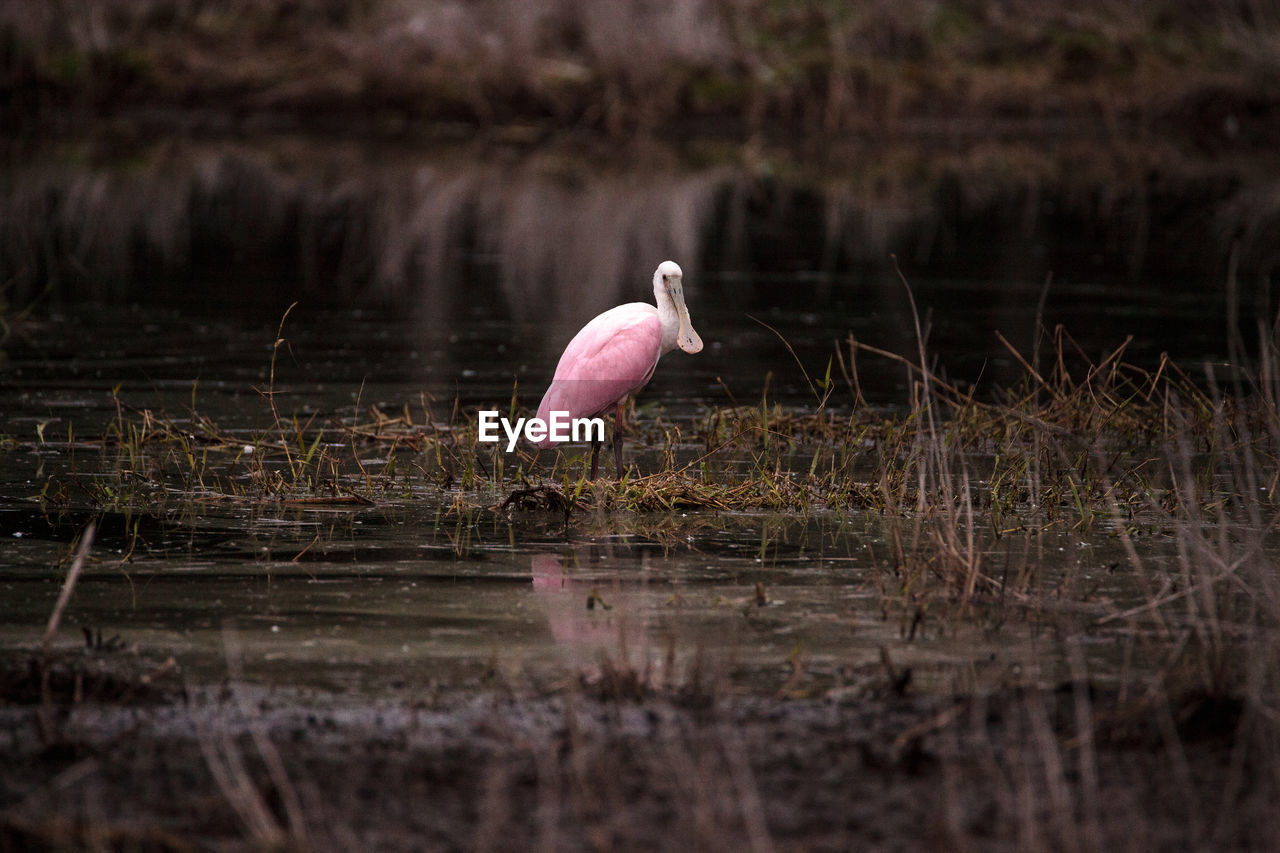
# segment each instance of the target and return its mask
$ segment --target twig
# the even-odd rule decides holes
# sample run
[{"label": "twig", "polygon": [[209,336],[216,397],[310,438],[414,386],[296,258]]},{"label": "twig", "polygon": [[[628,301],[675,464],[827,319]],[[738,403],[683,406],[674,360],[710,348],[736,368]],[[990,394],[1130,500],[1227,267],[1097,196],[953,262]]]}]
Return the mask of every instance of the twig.
[{"label": "twig", "polygon": [[201,741],[207,762],[224,793],[259,843],[271,847],[288,846],[304,850],[309,848],[304,817],[300,797],[290,778],[279,753],[269,736],[257,711],[240,689],[242,673],[241,648],[238,635],[233,624],[229,622],[223,625],[223,641],[232,695],[245,719],[248,731],[279,798],[288,825],[286,829],[276,818],[244,769],[242,758],[230,733],[224,730],[222,740],[223,747],[220,757],[212,742]]},{"label": "twig", "polygon": [[966,707],[958,703],[929,719],[916,724],[906,729],[897,735],[892,744],[892,749],[895,756],[912,743],[933,732],[944,728],[952,723]]},{"label": "twig", "polygon": [[274,342],[270,364],[268,390],[264,394],[267,398],[271,409],[275,425],[279,434],[289,468],[291,473],[296,477],[298,472],[295,468],[289,442],[286,438],[275,401],[276,392],[274,383],[276,359],[280,346],[288,343],[283,337],[283,328],[290,313],[297,304],[296,300],[286,310],[281,318],[276,338]]},{"label": "twig", "polygon": [[56,603],[48,621],[41,643],[41,655],[47,658],[52,640],[58,629],[64,612],[69,602],[80,574],[87,559],[95,534],[95,522],[90,522],[81,535],[80,542]]},{"label": "twig", "polygon": [[175,657],[171,655],[168,658],[152,671],[141,676],[140,680],[142,684],[149,685],[162,676],[177,668],[177,662]]},{"label": "twig", "polygon": [[995,334],[998,339],[1031,376],[1038,382],[1040,386],[1051,393],[1057,402],[1063,402],[1063,396],[1048,384],[1042,377],[1033,365],[1027,362],[1026,360],[1010,342],[1006,339],[1002,333],[997,330]]},{"label": "twig", "polygon": [[819,395],[802,362],[788,341],[778,330],[752,315],[747,313],[747,317],[772,332],[780,339],[799,367],[805,380],[818,403],[818,409],[823,408],[831,392],[829,387],[824,395]]}]

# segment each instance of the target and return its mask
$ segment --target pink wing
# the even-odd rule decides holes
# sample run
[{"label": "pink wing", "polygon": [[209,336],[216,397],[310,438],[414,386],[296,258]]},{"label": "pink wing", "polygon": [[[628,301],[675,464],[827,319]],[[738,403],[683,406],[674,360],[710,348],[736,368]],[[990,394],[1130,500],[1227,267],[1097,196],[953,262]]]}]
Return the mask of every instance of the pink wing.
[{"label": "pink wing", "polygon": [[[568,412],[568,418],[589,417],[605,412],[628,395],[640,389],[649,381],[661,353],[662,328],[654,306],[643,303],[633,303],[615,308],[596,317],[576,335],[566,348],[558,363],[554,379],[539,406],[538,417],[545,422],[552,411]],[[543,448],[555,443],[547,439],[537,445]]]}]

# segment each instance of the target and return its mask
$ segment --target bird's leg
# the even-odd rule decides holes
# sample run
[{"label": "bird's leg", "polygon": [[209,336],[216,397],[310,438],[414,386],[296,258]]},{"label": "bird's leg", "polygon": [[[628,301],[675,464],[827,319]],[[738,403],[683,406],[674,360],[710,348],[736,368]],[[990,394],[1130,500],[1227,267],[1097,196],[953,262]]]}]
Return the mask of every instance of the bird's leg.
[{"label": "bird's leg", "polygon": [[621,479],[623,474],[622,453],[623,425],[626,399],[625,398],[617,404],[612,442],[615,459],[615,471],[617,479]]},{"label": "bird's leg", "polygon": [[590,478],[593,482],[598,476],[598,455],[602,441],[598,440],[592,440],[592,447]]}]

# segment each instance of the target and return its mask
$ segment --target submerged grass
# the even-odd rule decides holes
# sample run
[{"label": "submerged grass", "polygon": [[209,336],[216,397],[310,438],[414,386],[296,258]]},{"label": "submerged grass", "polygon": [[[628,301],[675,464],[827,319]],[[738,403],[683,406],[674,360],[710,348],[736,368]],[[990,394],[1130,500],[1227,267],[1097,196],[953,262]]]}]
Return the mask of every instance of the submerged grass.
[{"label": "submerged grass", "polygon": [[[392,417],[373,407],[359,420],[283,417],[272,411],[270,425],[258,432],[223,430],[193,405],[183,416],[131,406],[117,397],[117,416],[98,438],[39,436],[39,445],[102,456],[96,471],[75,474],[73,484],[50,479],[42,495],[47,501],[142,507],[181,499],[263,501],[379,501],[449,496],[460,506],[529,509],[538,501],[505,501],[520,488],[555,491],[554,504],[640,512],[673,508],[808,510],[859,508],[930,513],[952,508],[966,500],[992,513],[994,523],[1043,523],[1075,510],[1077,524],[1146,499],[1177,500],[1155,459],[1169,442],[1183,442],[1196,451],[1196,477],[1205,479],[1224,440],[1222,420],[1257,422],[1259,411],[1231,401],[1216,402],[1167,362],[1153,373],[1126,365],[1118,350],[1098,365],[1065,355],[1071,340],[1062,332],[1053,373],[1032,376],[1025,387],[1008,391],[1000,403],[981,402],[928,372],[916,370],[918,399],[906,412],[824,407],[805,412],[772,405],[711,409],[690,423],[656,423],[640,428],[644,475],[632,464],[621,478],[587,481],[584,448],[536,454],[523,447],[510,456],[478,439],[475,424],[457,416],[443,424],[408,412]],[[1223,499],[1230,488],[1210,482],[1203,500]],[[1269,439],[1254,425],[1250,443]],[[851,339],[850,349],[871,349]]]},{"label": "submerged grass", "polygon": [[[962,390],[929,365],[923,342],[917,359],[905,359],[849,337],[828,365],[825,378],[814,387],[815,408],[784,408],[764,398],[758,405],[709,409],[691,421],[642,423],[637,430],[640,461],[615,480],[587,481],[584,449],[571,447],[549,454],[520,447],[513,455],[478,440],[477,426],[454,405],[447,420],[435,418],[425,397],[416,416],[408,404],[396,415],[373,407],[355,417],[281,415],[272,385],[258,390],[267,403],[269,422],[257,430],[226,430],[198,410],[198,387],[193,387],[189,409],[180,415],[131,405],[116,393],[116,416],[96,438],[74,423],[63,437],[38,433],[35,444],[79,453],[98,452],[99,464],[47,479],[40,498],[50,504],[143,509],[190,500],[362,503],[441,498],[457,508],[503,511],[590,508],[635,512],[695,508],[724,511],[869,509],[884,513],[946,518],[954,527],[977,510],[990,519],[991,535],[1057,522],[1086,527],[1108,518],[1132,518],[1152,508],[1172,509],[1193,498],[1202,507],[1233,500],[1238,477],[1221,477],[1224,454],[1245,450],[1252,464],[1271,457],[1280,432],[1264,393],[1226,395],[1190,377],[1166,358],[1150,371],[1124,361],[1125,344],[1095,363],[1061,327],[1053,332],[1045,367],[1010,348],[1027,372],[1023,383],[979,399],[977,388]],[[913,378],[909,406],[887,411],[833,402],[832,363],[838,363],[852,399],[860,399],[856,376],[847,369],[861,354],[898,360]],[[1170,465],[1173,450],[1188,457],[1182,470]],[[1197,484],[1193,494],[1175,484],[1179,475]],[[1253,473],[1263,487],[1277,478]],[[522,415],[513,395],[509,410]]]}]

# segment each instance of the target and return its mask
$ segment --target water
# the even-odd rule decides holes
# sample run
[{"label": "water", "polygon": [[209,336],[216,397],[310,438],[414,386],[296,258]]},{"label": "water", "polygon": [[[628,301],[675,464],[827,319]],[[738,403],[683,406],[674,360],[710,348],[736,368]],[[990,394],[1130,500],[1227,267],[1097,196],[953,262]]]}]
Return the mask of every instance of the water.
[{"label": "water", "polygon": [[[189,517],[146,521],[139,531],[117,513],[102,518],[95,563],[80,583],[61,642],[75,645],[82,625],[150,655],[174,654],[190,679],[216,681],[226,670],[229,641],[244,649],[244,673],[253,680],[375,693],[442,683],[478,686],[491,682],[549,687],[613,661],[651,670],[657,683],[684,684],[695,671],[772,693],[788,682],[793,659],[805,663],[804,691],[825,690],[878,675],[881,646],[916,671],[916,684],[927,689],[953,689],[958,669],[989,688],[1040,673],[1050,682],[1065,676],[1055,657],[1035,652],[1042,621],[1059,628],[1142,603],[1142,590],[1107,567],[1124,558],[1116,542],[1061,532],[993,547],[987,557],[995,567],[1043,562],[1032,587],[1055,592],[1065,576],[1078,579],[1065,596],[1027,610],[1011,599],[971,626],[951,619],[943,601],[913,630],[914,610],[894,601],[899,578],[888,564],[884,520],[874,515],[821,515],[805,519],[769,515],[684,513],[656,518],[588,517],[563,525],[483,514],[470,519],[450,517],[434,507],[405,504],[342,512],[306,512],[278,507],[249,510],[200,509]],[[6,616],[0,642],[13,649],[37,638],[59,589],[60,574],[53,569],[84,516],[51,517],[8,501],[0,516],[0,529],[10,542],[2,578]],[[1103,682],[1121,677],[1119,629],[1094,636],[1088,661]]]},{"label": "water", "polygon": [[[67,408],[100,418],[116,414],[109,392],[116,386],[132,406],[190,406],[193,396],[228,428],[256,423],[255,400],[271,379],[273,344],[284,310],[257,306],[169,307],[152,303],[121,307],[100,304],[70,305],[16,324],[3,346],[5,410],[0,430],[29,437],[31,431],[13,418],[59,419]],[[275,387],[288,410],[352,413],[356,406],[417,407],[422,393],[439,404],[507,406],[514,386],[522,403],[537,404],[561,349],[594,309],[567,310],[548,320],[513,318],[503,301],[484,294],[442,323],[429,305],[407,312],[371,307],[344,309],[317,299],[299,301],[285,320],[286,346],[275,357]],[[849,338],[915,360],[915,327],[905,289],[897,280],[854,278],[835,282],[831,294],[798,277],[766,284],[695,269],[686,275],[691,315],[707,347],[694,358],[678,352],[668,355],[641,399],[689,408],[758,402],[768,380],[769,399],[793,406],[817,402],[810,384],[824,379],[830,361],[832,378],[843,385],[835,350],[850,364]],[[1133,336],[1125,355],[1131,362],[1153,368],[1164,351],[1190,372],[1225,360],[1227,320],[1226,295],[1210,290],[1154,292],[1113,286],[1051,284],[1043,317],[1042,354],[1054,327],[1061,324],[1085,355],[1097,362]],[[1017,358],[1000,340],[999,333],[1026,359],[1031,361],[1041,286],[1007,281],[921,280],[911,288],[929,334],[927,352],[951,378],[997,386],[1025,376]],[[894,360],[860,352],[856,369],[863,396],[878,406],[906,403],[906,371]],[[624,300],[652,300],[647,270],[640,270]],[[180,296],[187,285],[175,280],[170,289]]]},{"label": "water", "polygon": [[[308,508],[275,504],[191,503],[178,494],[161,495],[155,509],[98,513],[73,484],[62,501],[42,507],[38,500],[48,479],[74,484],[129,463],[116,450],[91,446],[118,417],[149,409],[184,422],[191,407],[249,443],[271,428],[266,389],[277,318],[205,317],[155,306],[60,309],[13,329],[0,396],[0,430],[9,444],[0,457],[0,536],[6,541],[0,645],[13,650],[35,643],[54,603],[72,540],[91,518],[99,519],[94,564],[80,583],[58,642],[72,648],[87,627],[148,655],[175,655],[188,679],[217,680],[228,670],[227,654],[242,654],[245,677],[262,682],[375,693],[437,686],[511,684],[548,688],[614,661],[648,672],[657,683],[681,684],[699,673],[765,692],[849,690],[880,676],[882,646],[928,690],[1064,677],[1060,658],[1038,651],[1042,612],[1009,601],[971,624],[951,618],[948,603],[934,601],[922,626],[897,591],[885,519],[877,514],[820,512],[802,517],[772,513],[576,514],[566,526],[559,515],[452,510],[452,494],[422,484],[381,495],[376,506]],[[290,314],[276,365],[277,406],[287,417],[368,420],[368,407],[445,420],[452,406],[505,408],[515,379],[523,403],[534,406],[557,342],[522,324],[504,325],[477,306],[473,321],[447,341],[423,342],[419,320],[373,310],[299,309]],[[642,399],[641,416],[693,417],[707,406],[756,401],[771,370],[770,393],[792,405],[812,406],[811,394],[787,348],[746,313],[771,320],[815,379],[821,374],[844,307],[815,312],[813,303],[734,306],[699,298],[693,315],[710,347],[697,358],[673,352]],[[1052,590],[1067,577],[1090,579],[1045,619],[1077,623],[1143,602],[1143,589],[1104,568],[1125,559],[1117,543],[1101,529],[1085,537],[1057,528],[1040,537],[993,542],[986,564],[997,567],[1037,565],[1035,587]],[[920,293],[956,299],[936,312],[940,330],[979,321],[967,307],[980,285],[922,284]],[[891,362],[862,375],[864,393],[883,404],[906,397],[900,368]],[[1088,661],[1104,679],[1123,677],[1118,627],[1090,646]],[[211,451],[213,471],[246,467],[234,449]],[[386,465],[385,447],[359,451],[374,477]],[[635,453],[640,466],[657,470],[656,453]],[[876,323],[862,320],[859,338],[875,341]],[[832,401],[847,410],[850,397],[842,388]],[[796,660],[807,675],[790,682]]]},{"label": "water", "polygon": [[[691,419],[714,407],[770,401],[811,410],[829,374],[836,387],[827,405],[848,412],[855,402],[834,353],[853,364],[849,338],[914,359],[917,343],[908,292],[891,265],[850,263],[850,247],[809,234],[814,204],[769,209],[731,169],[590,178],[499,166],[422,165],[411,156],[374,169],[344,218],[326,167],[286,182],[267,151],[196,151],[156,172],[20,166],[9,177],[10,199],[63,198],[60,227],[99,224],[59,261],[32,260],[50,278],[30,313],[9,316],[0,351],[0,475],[0,646],[12,652],[35,644],[56,598],[72,541],[92,518],[100,525],[92,565],[77,589],[57,642],[71,649],[85,627],[121,639],[128,653],[176,657],[189,679],[218,681],[237,656],[250,680],[373,693],[464,684],[553,686],[618,660],[675,685],[699,673],[763,692],[852,690],[883,675],[882,649],[927,689],[984,688],[1026,678],[1051,683],[1070,674],[1044,636],[1073,630],[1091,672],[1105,681],[1127,679],[1129,628],[1092,628],[1097,617],[1142,604],[1149,591],[1122,570],[1126,555],[1104,525],[1082,534],[1065,522],[1041,534],[991,540],[983,565],[1012,577],[1025,572],[1038,596],[989,602],[960,619],[945,599],[913,600],[889,560],[893,520],[873,513],[578,513],[570,518],[457,508],[450,490],[422,482],[358,508],[194,501],[147,467],[150,508],[100,512],[83,484],[136,463],[96,441],[120,418],[134,422],[148,409],[196,433],[193,409],[248,445],[274,428],[266,389],[285,418],[318,424],[372,420],[371,408],[421,424],[518,402],[535,407],[564,342],[598,309],[649,296],[653,265],[669,254],[684,263],[690,315],[707,346],[700,355],[669,354],[639,401],[641,418]],[[1039,317],[1046,334],[1061,323],[1084,355],[1097,361],[1132,337],[1126,357],[1153,368],[1164,351],[1193,375],[1224,360],[1228,311],[1219,273],[1188,271],[1184,280],[1099,272],[1099,253],[1040,240],[1047,214],[990,239],[1020,234],[1017,250],[995,251],[947,276],[932,252],[902,255],[931,356],[950,379],[989,390],[1025,375],[997,331],[1030,360]],[[909,400],[907,370],[898,360],[857,352],[858,389],[869,405],[896,408]],[[237,448],[203,450],[211,469],[245,481],[249,462]],[[906,199],[888,200],[870,212],[916,223],[896,239],[918,242],[931,213],[916,222]],[[385,448],[334,446],[377,476],[387,463]],[[862,208],[846,214],[845,241],[880,232]],[[1155,540],[1146,556],[1156,571],[1173,558],[1171,541]],[[116,252],[130,230],[146,250],[131,260]],[[641,468],[657,470],[657,452],[636,452]],[[782,263],[752,264],[771,245]],[[884,236],[880,257],[903,248]],[[806,263],[794,246],[817,245]],[[446,234],[446,248],[420,241]]]}]

